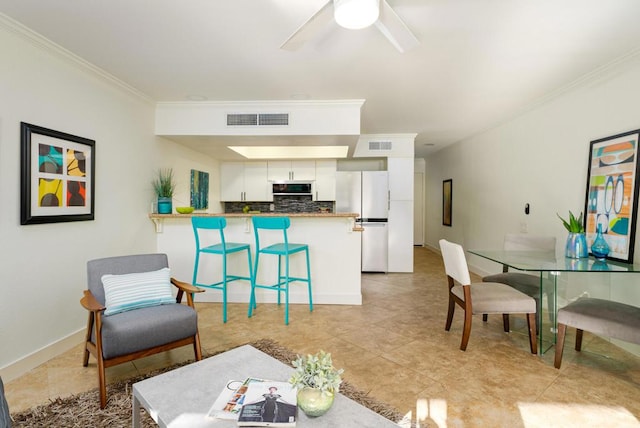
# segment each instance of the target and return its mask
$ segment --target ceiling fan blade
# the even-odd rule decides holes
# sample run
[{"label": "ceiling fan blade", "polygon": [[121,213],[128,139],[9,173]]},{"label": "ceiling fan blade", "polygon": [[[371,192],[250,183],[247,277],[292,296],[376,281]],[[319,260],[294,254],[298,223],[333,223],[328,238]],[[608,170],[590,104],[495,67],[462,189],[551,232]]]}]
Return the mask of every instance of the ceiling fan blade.
[{"label": "ceiling fan blade", "polygon": [[375,22],[376,27],[385,35],[398,51],[403,53],[421,44],[402,20],[385,0],[380,0],[380,15],[378,21]]},{"label": "ceiling fan blade", "polygon": [[333,0],[328,0],[322,8],[296,30],[280,47],[282,49],[294,51],[301,47],[324,27],[333,21]]}]

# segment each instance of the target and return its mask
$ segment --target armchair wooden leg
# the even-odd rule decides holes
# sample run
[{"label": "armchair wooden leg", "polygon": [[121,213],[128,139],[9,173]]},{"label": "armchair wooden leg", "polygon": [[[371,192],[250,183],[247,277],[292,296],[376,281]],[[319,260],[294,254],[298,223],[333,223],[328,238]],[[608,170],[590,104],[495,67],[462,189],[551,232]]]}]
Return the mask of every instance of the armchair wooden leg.
[{"label": "armchair wooden leg", "polygon": [[576,335],[575,350],[577,351],[581,351],[581,348],[583,336],[583,330],[579,329],[576,329]]},{"label": "armchair wooden leg", "polygon": [[91,342],[91,337],[93,329],[94,318],[94,314],[93,312],[89,312],[87,326],[87,331],[85,341],[85,348],[83,358],[83,367],[87,367],[88,365],[89,355],[90,353],[87,344]]},{"label": "armchair wooden leg", "polygon": [[536,318],[536,314],[530,313],[527,316],[527,321],[529,333],[530,343],[530,349],[532,354],[537,354],[537,339]]},{"label": "armchair wooden leg", "polygon": [[510,331],[510,327],[509,314],[502,314],[503,318],[503,326],[504,332],[508,333]]},{"label": "armchair wooden leg", "polygon": [[472,315],[471,310],[465,310],[464,323],[463,334],[460,349],[463,351],[465,351],[469,340],[472,322]]},{"label": "armchair wooden leg", "polygon": [[199,333],[196,333],[194,340],[194,349],[195,357],[196,361],[200,361],[202,359],[202,355],[199,337]]},{"label": "armchair wooden leg", "polygon": [[98,358],[98,375],[99,379],[100,401],[100,408],[103,409],[106,407],[107,400],[106,383],[105,367],[102,358]]},{"label": "armchair wooden leg", "polygon": [[564,324],[558,323],[557,339],[556,344],[554,363],[555,368],[559,369],[561,365],[562,355],[563,357],[564,340],[565,342],[566,325]]},{"label": "armchair wooden leg", "polygon": [[483,314],[482,317],[483,322],[487,322],[488,320],[488,314]]}]

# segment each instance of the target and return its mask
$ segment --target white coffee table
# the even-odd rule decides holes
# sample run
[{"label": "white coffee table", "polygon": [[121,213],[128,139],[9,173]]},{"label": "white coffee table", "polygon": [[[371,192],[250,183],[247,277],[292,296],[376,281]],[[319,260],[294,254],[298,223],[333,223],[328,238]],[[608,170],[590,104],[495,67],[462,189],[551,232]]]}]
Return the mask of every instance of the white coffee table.
[{"label": "white coffee table", "polygon": [[[218,427],[237,427],[236,421],[210,418],[207,413],[213,403],[230,379],[242,380],[248,377],[257,377],[275,380],[288,380],[294,369],[248,345],[245,345],[206,359],[133,384],[133,411],[132,426],[136,428],[140,426],[140,408],[144,407],[160,427],[183,428]],[[399,427],[396,424],[341,394],[337,394],[333,405],[329,412],[318,418],[309,418],[299,409],[297,427]]]}]

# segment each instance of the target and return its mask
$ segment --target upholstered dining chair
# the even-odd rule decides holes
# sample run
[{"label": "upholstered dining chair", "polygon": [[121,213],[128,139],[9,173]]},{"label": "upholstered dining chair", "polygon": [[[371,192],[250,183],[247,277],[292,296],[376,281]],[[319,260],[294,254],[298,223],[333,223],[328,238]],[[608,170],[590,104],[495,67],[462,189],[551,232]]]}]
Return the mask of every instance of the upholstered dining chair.
[{"label": "upholstered dining chair", "polygon": [[[144,254],[113,257],[92,260],[87,263],[88,287],[80,301],[81,305],[89,311],[83,365],[87,367],[90,353],[97,359],[100,395],[100,407],[105,408],[107,401],[105,368],[186,345],[193,346],[196,361],[202,358],[196,314],[192,294],[205,291],[170,277],[167,254]],[[184,294],[187,298],[187,305],[180,304]],[[172,285],[177,288],[177,296],[173,298]]]},{"label": "upholstered dining chair", "polygon": [[471,283],[470,275],[463,248],[457,244],[441,239],[439,242],[449,286],[449,296],[448,311],[445,330],[450,331],[456,304],[464,310],[464,322],[462,339],[460,349],[466,350],[470,335],[472,323],[472,314],[503,314],[505,332],[509,332],[508,327],[508,318],[509,314],[517,313],[526,314],[529,333],[531,353],[537,354],[537,335],[535,321],[536,304],[533,298],[505,284],[485,282]]},{"label": "upholstered dining chair", "polygon": [[566,329],[568,326],[576,328],[575,351],[581,351],[584,330],[597,334],[633,343],[640,344],[640,308],[619,302],[595,298],[582,297],[559,309],[557,317],[558,329],[554,362],[554,366],[559,369],[562,361]]},{"label": "upholstered dining chair", "polygon": [[[539,322],[539,315],[541,312],[541,291],[540,276],[522,272],[510,272],[507,265],[503,265],[503,272],[498,274],[491,275],[483,277],[483,282],[487,282],[502,283],[510,286],[520,291],[533,298],[536,302],[536,326],[540,325]],[[552,236],[540,236],[521,233],[507,233],[504,238],[503,249],[509,251],[534,251],[555,253],[556,245],[556,238]],[[549,315],[552,318],[555,314],[552,296],[547,296]],[[483,321],[487,322],[487,314],[483,314]],[[507,329],[509,320],[507,316]]]}]

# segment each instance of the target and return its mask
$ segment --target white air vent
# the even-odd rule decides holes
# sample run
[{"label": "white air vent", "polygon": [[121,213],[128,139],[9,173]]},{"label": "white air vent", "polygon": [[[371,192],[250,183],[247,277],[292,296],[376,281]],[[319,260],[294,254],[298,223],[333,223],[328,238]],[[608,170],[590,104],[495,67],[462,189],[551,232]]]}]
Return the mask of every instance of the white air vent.
[{"label": "white air vent", "polygon": [[369,151],[388,151],[392,150],[392,142],[390,141],[369,141]]},{"label": "white air vent", "polygon": [[227,126],[289,126],[289,113],[262,113],[258,114],[248,113],[243,113],[241,114],[227,114]]}]

